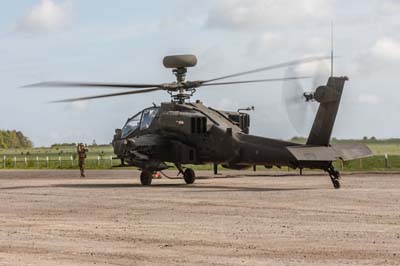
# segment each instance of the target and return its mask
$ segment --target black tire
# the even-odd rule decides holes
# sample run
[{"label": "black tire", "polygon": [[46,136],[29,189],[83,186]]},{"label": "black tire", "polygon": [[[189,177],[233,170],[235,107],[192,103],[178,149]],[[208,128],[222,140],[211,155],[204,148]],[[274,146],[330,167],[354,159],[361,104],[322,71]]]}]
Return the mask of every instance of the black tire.
[{"label": "black tire", "polygon": [[196,180],[195,173],[191,168],[187,168],[184,172],[183,174],[185,182],[187,183],[185,184],[193,184],[195,181]]},{"label": "black tire", "polygon": [[140,180],[142,185],[145,186],[150,186],[152,182],[152,173],[148,171],[143,171],[140,176]]},{"label": "black tire", "polygon": [[332,182],[335,189],[340,189],[341,185],[339,179],[335,179],[337,178],[333,179],[332,178]]}]

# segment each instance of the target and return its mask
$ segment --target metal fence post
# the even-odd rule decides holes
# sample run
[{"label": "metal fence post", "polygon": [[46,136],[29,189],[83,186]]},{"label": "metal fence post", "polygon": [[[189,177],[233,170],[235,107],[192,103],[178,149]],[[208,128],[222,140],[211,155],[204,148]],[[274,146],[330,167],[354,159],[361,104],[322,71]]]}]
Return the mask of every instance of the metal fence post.
[{"label": "metal fence post", "polygon": [[28,167],[27,158],[26,156],[25,159],[24,157],[25,167]]},{"label": "metal fence post", "polygon": [[49,168],[49,158],[50,157],[46,156],[46,168]]},{"label": "metal fence post", "polygon": [[6,167],[6,160],[7,158],[5,154],[3,157],[3,165],[5,169]]},{"label": "metal fence post", "polygon": [[16,156],[14,156],[14,168],[16,168],[17,160]]},{"label": "metal fence post", "polygon": [[39,169],[39,156],[36,156],[36,168]]},{"label": "metal fence post", "polygon": [[59,167],[62,168],[62,163],[61,156],[59,156]]}]

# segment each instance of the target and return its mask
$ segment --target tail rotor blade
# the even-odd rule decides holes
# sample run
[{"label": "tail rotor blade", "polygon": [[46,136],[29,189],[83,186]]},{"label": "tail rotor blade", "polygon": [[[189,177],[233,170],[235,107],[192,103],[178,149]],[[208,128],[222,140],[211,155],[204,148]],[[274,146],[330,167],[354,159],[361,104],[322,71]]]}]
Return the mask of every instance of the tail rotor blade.
[{"label": "tail rotor blade", "polygon": [[321,62],[318,64],[317,64],[314,70],[313,79],[312,89],[315,90],[318,86],[325,85],[326,85],[328,78],[330,74],[329,65],[325,63]]},{"label": "tail rotor blade", "polygon": [[[282,100],[287,112],[288,118],[293,127],[297,132],[301,136],[305,136],[308,132],[306,131],[310,130],[313,118],[315,111],[312,110],[316,104],[309,101],[307,102],[304,96],[304,90],[302,85],[299,80],[288,80],[283,83],[282,94]],[[292,76],[296,74],[293,68],[289,68],[286,72],[285,76]]]}]

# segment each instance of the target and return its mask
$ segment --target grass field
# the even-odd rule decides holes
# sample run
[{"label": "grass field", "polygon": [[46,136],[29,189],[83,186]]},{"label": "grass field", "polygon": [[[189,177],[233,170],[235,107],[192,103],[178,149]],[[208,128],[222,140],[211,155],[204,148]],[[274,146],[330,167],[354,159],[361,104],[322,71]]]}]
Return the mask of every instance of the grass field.
[{"label": "grass field", "polygon": [[[13,169],[43,169],[47,168],[52,169],[74,169],[78,167],[77,155],[75,146],[55,146],[51,148],[44,147],[27,149],[0,149],[0,168]],[[356,160],[348,162],[336,162],[336,167],[342,171],[383,170],[400,170],[400,139],[393,139],[391,140],[364,140],[358,141],[366,144],[374,153],[373,157],[360,160]],[[98,145],[96,146],[90,146],[86,163],[87,169],[109,169],[113,166],[119,165],[120,161],[112,158],[115,156],[111,145]],[[212,165],[192,166],[197,170],[212,170]],[[351,140],[333,140],[334,143],[348,142]],[[385,154],[388,154],[388,161],[385,160]],[[262,169],[263,167],[257,167]]]},{"label": "grass field", "polygon": [[370,143],[366,145],[373,151],[374,155],[382,155],[386,154],[393,155],[400,155],[400,143],[391,143],[393,144],[387,143]]}]

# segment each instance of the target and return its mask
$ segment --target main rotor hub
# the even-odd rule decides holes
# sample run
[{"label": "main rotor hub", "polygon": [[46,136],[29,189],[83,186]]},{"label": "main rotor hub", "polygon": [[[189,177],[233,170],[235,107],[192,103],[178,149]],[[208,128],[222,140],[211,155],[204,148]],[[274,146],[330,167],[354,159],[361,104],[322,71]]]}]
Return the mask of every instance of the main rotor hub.
[{"label": "main rotor hub", "polygon": [[[176,68],[172,70],[177,79],[176,86],[174,89],[168,90],[168,92],[171,96],[173,102],[183,103],[187,100],[189,100],[196,90],[192,87],[191,86],[187,86],[185,79],[186,79],[187,68],[183,67],[179,68]],[[175,94],[173,93],[178,92]]]},{"label": "main rotor hub", "polygon": [[[172,56],[167,56],[163,58],[163,63],[166,68],[173,68],[172,72],[176,77],[176,85],[175,89],[168,90],[168,93],[171,95],[172,101],[182,103],[189,99],[196,90],[192,87],[187,86],[186,81],[186,75],[188,67],[193,67],[197,64],[197,60],[196,56],[192,55],[170,55]],[[175,94],[173,93],[178,92]]]},{"label": "main rotor hub", "polygon": [[180,83],[185,82],[186,75],[187,71],[187,68],[177,68],[172,70],[175,75],[177,79],[177,82]]}]

